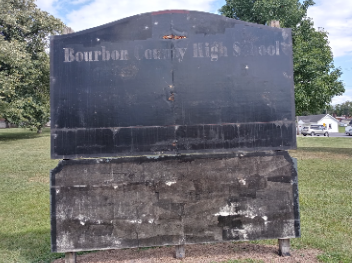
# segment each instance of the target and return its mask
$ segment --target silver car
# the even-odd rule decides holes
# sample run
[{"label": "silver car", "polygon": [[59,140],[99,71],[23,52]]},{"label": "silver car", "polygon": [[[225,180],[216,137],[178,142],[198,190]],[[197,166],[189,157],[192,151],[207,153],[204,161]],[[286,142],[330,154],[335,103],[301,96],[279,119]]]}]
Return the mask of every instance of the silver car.
[{"label": "silver car", "polygon": [[329,133],[325,128],[325,127],[321,125],[317,125],[317,126],[304,127],[302,130],[302,135],[304,136],[309,135],[313,136],[316,135],[320,136],[321,135],[328,136],[329,138]]},{"label": "silver car", "polygon": [[352,135],[352,129],[348,129],[350,130],[346,131],[346,134],[350,136]]}]

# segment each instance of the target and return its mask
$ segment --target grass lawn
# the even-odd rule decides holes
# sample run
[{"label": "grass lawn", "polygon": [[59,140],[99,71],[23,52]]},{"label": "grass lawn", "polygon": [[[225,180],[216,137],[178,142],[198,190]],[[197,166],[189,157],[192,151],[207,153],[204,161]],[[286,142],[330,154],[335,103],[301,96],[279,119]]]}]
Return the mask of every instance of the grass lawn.
[{"label": "grass lawn", "polygon": [[[50,134],[48,128],[40,135],[21,129],[0,129],[0,255],[0,262],[25,262],[49,262],[53,259],[63,255],[50,253],[49,186],[49,171],[57,165],[58,160],[50,160]],[[298,159],[302,238],[292,240],[292,248],[300,248],[309,247],[321,249],[324,253],[319,257],[322,262],[352,262],[352,147],[352,138],[342,138],[298,137],[298,149],[289,153]],[[263,242],[276,244],[276,240]]]},{"label": "grass lawn", "polygon": [[290,151],[291,156],[298,158],[298,171],[300,198],[301,226],[302,238],[293,240],[293,246],[298,247],[308,246],[320,249],[325,253],[319,257],[324,262],[352,262],[352,142],[351,138],[322,138],[300,137],[298,140],[298,149],[294,151]]},{"label": "grass lawn", "polygon": [[341,133],[345,133],[345,128],[347,127],[342,127],[340,126],[338,127],[339,131],[337,132]]}]

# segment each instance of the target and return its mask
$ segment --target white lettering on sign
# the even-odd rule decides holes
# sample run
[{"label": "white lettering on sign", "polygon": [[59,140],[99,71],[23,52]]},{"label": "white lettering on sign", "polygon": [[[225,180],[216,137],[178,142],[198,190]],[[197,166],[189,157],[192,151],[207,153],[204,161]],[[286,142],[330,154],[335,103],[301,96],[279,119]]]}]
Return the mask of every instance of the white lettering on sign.
[{"label": "white lettering on sign", "polygon": [[129,60],[129,58],[128,51],[126,50],[121,50],[120,53],[120,60]]},{"label": "white lettering on sign", "polygon": [[101,55],[101,51],[94,51],[95,57],[94,61],[99,61],[99,55]]},{"label": "white lettering on sign", "polygon": [[87,61],[93,61],[92,58],[92,52],[84,52],[84,60]]},{"label": "white lettering on sign", "polygon": [[233,55],[235,56],[239,56],[241,52],[240,44],[238,42],[234,42],[236,43],[233,43]]},{"label": "white lettering on sign", "polygon": [[228,56],[227,51],[227,47],[222,44],[224,43],[220,42],[215,42],[211,44],[210,45],[207,41],[206,43],[200,43],[194,43],[193,46],[193,57],[198,58],[208,57],[212,61],[216,61],[221,57],[226,57]]},{"label": "white lettering on sign", "polygon": [[[232,57],[247,56],[280,56],[280,49],[285,55],[289,55],[292,44],[280,43],[280,41],[276,41],[265,45],[254,45],[253,43],[245,42],[234,42],[232,45],[232,51],[233,52],[228,53],[228,47],[225,46],[223,42],[199,42],[191,44],[192,50],[190,56],[201,59],[203,58],[215,62],[223,58],[227,58],[232,53]],[[86,62],[109,61],[118,61],[129,60],[131,59],[129,51],[126,49],[119,49],[109,50],[104,46],[100,46],[100,49],[88,51],[77,51],[73,48],[64,48],[64,62],[68,63],[75,62]],[[134,54],[134,58],[137,60],[169,60],[174,59],[180,62],[182,62],[187,52],[188,47],[178,47],[162,49],[155,48],[151,49],[145,49],[140,45],[136,45],[131,53]]]},{"label": "white lettering on sign", "polygon": [[111,56],[112,60],[119,60],[120,56],[120,52],[116,50],[114,50],[111,52]]},{"label": "white lettering on sign", "polygon": [[75,57],[76,61],[80,62],[83,61],[83,57],[84,57],[82,52],[77,52]]},{"label": "white lettering on sign", "polygon": [[108,61],[110,58],[110,52],[108,51],[106,51],[105,46],[102,46],[102,60],[104,61]]},{"label": "white lettering on sign", "polygon": [[142,48],[141,46],[135,48],[135,57],[137,60],[146,59],[150,60],[151,59],[157,60],[164,59],[169,59],[176,58],[180,62],[182,61],[186,52],[187,48],[183,48],[165,49],[146,49],[143,55]]},{"label": "white lettering on sign", "polygon": [[176,57],[180,63],[182,61],[184,56],[187,49],[188,48],[175,48],[176,52]]},{"label": "white lettering on sign", "polygon": [[69,48],[64,48],[65,54],[64,52],[65,58],[64,62],[71,62],[75,61],[74,50],[75,49]]},{"label": "white lettering on sign", "polygon": [[275,56],[273,55],[279,56],[280,54],[280,42],[276,40],[275,45],[264,46],[266,45],[264,45],[256,46],[251,43],[249,44],[241,44],[238,42],[234,42],[233,45],[233,56],[248,55],[246,56],[250,55],[254,56],[256,55],[265,56],[269,55],[270,56]]},{"label": "white lettering on sign", "polygon": [[89,62],[96,61],[109,61],[110,59],[115,60],[129,60],[129,55],[127,50],[119,50],[121,51],[116,50],[110,51],[106,50],[105,46],[101,46],[101,50],[90,51],[86,52],[81,52],[79,51],[75,53],[75,50],[72,48],[64,48],[64,62],[73,62],[75,61],[80,62],[85,61]]},{"label": "white lettering on sign", "polygon": [[152,59],[152,52],[153,54],[152,50],[148,49],[146,50],[145,50],[144,54],[146,59]]}]

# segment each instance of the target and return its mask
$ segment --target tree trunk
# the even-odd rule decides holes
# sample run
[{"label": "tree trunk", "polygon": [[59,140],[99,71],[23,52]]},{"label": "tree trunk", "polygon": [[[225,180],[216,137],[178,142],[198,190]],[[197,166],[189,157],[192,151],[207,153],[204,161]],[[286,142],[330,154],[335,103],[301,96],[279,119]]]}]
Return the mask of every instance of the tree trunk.
[{"label": "tree trunk", "polygon": [[37,130],[37,134],[41,134],[42,132],[42,127],[38,127]]},{"label": "tree trunk", "polygon": [[8,120],[5,119],[5,126],[6,124],[5,128],[10,128]]}]

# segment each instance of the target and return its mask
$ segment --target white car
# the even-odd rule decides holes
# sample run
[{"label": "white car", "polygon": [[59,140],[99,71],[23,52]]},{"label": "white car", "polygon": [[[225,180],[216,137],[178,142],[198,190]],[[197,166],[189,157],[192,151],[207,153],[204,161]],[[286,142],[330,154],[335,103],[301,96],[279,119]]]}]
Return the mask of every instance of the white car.
[{"label": "white car", "polygon": [[325,128],[323,125],[313,125],[309,127],[304,127],[301,132],[303,136],[310,135],[312,136],[317,135],[319,136],[320,135],[328,136],[329,138],[329,133]]},{"label": "white car", "polygon": [[352,122],[351,120],[349,124],[345,129],[345,133],[348,134],[349,134],[349,130],[352,129]]},{"label": "white car", "polygon": [[351,136],[352,134],[352,129],[351,126],[349,130],[345,132],[346,134],[347,135]]}]

